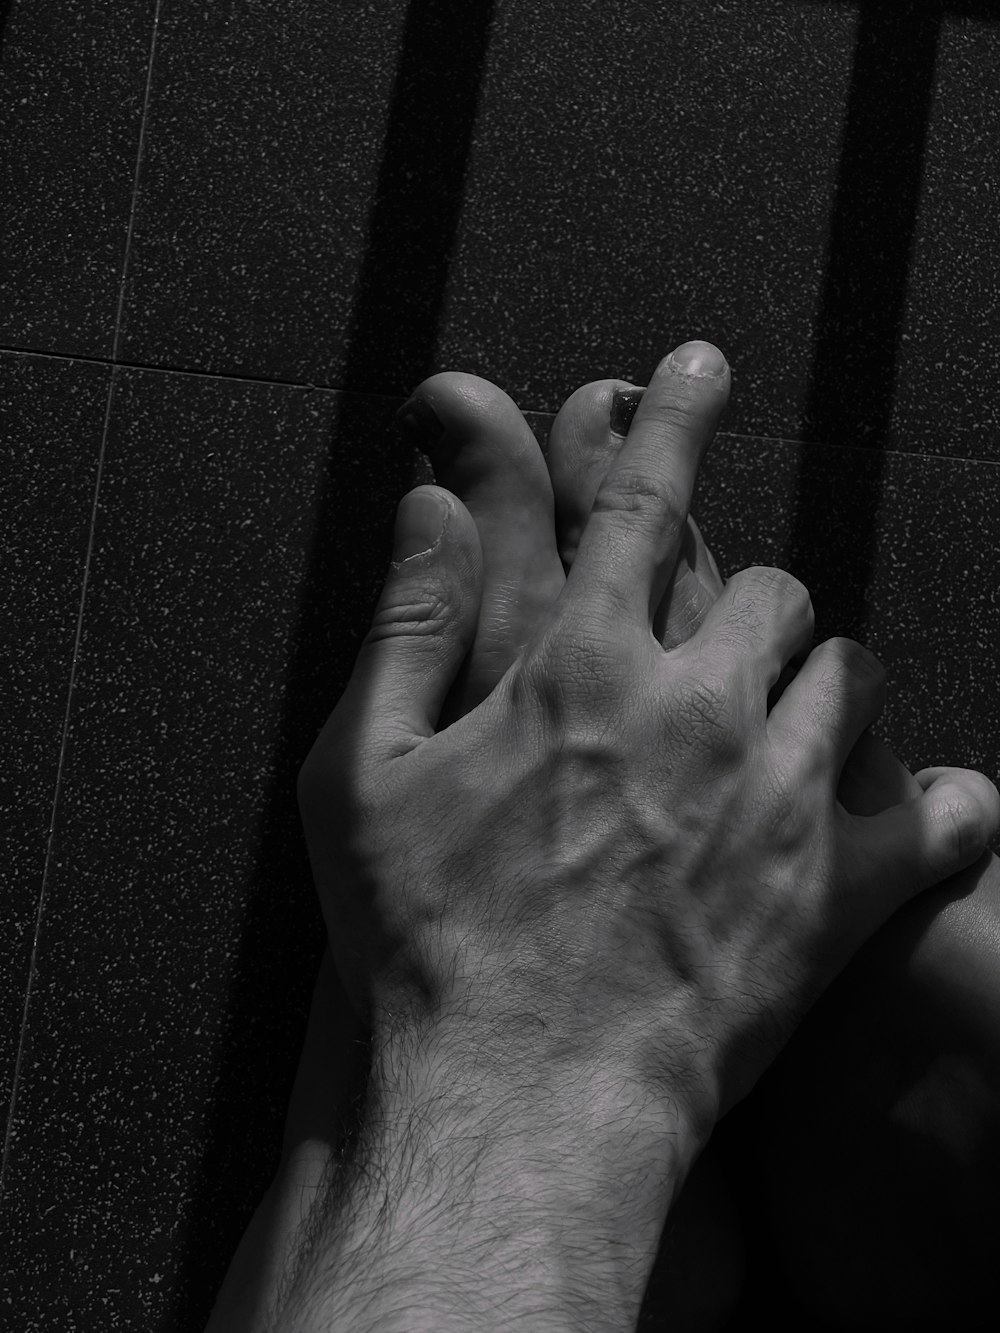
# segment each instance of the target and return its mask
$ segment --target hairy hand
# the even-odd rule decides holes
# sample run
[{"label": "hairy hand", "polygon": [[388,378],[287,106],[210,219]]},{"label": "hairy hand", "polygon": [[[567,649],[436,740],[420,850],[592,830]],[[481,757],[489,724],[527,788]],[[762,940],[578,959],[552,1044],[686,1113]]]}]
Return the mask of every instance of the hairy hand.
[{"label": "hairy hand", "polygon": [[[357,1009],[372,1020],[461,1027],[471,1055],[493,1068],[610,1067],[638,1087],[678,1102],[702,1133],[752,1086],[821,989],[904,900],[976,861],[1000,823],[1000,796],[985,776],[960,770],[936,771],[919,797],[869,817],[849,813],[836,797],[847,756],[881,710],[885,680],[877,659],[851,640],[832,639],[809,653],[814,621],[808,590],[782,570],[751,568],[731,578],[691,639],[666,651],[652,632],[653,616],[676,567],[702,449],[683,428],[691,380],[667,360],[650,383],[621,454],[602,485],[564,588],[534,639],[485,701],[439,733],[434,728],[475,629],[481,573],[476,527],[460,500],[439,488],[421,487],[401,504],[398,531],[422,521],[422,506],[443,502],[448,517],[434,549],[394,565],[349,685],[302,770],[298,791],[311,857],[337,967]],[[777,698],[779,678],[797,663],[800,670]]]}]

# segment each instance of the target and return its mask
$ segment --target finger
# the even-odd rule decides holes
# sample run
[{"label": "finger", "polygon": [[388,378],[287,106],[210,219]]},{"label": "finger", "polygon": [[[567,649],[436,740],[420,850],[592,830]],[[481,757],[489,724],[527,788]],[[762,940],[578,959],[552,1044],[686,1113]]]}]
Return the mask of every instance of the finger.
[{"label": "finger", "polygon": [[498,386],[477,376],[449,370],[424,379],[396,417],[410,439],[431,461],[435,483],[460,499],[477,524],[483,560],[483,586],[477,634],[447,702],[440,727],[464,715],[489,694],[542,622],[564,586],[565,576],[555,543],[552,488],[544,454],[515,402]]},{"label": "finger", "polygon": [[844,766],[837,791],[837,801],[850,813],[858,815],[872,815],[920,795],[922,789],[916,777],[902,764],[885,743],[867,729],[860,737]]},{"label": "finger", "polygon": [[692,515],[688,516],[688,526],[693,534],[695,552],[693,566],[694,570],[707,593],[716,601],[725,586],[712,552],[705,542],[699,526]]},{"label": "finger", "polygon": [[[703,622],[708,610],[718,598],[724,585],[715,560],[702,535],[694,516],[689,513],[680,553],[673,578],[667,587],[654,616],[653,633],[664,649],[669,650],[690,639]],[[621,384],[614,389],[611,416],[612,431],[625,438],[645,391],[644,387]],[[595,482],[589,502],[599,488]],[[580,522],[576,540],[584,525]]]},{"label": "finger", "polygon": [[712,578],[717,587],[720,592],[724,582],[721,575],[714,554],[706,544],[704,547],[706,560],[711,572]]},{"label": "finger", "polygon": [[724,587],[722,593],[708,609],[700,629],[677,652],[694,655],[706,670],[726,678],[762,719],[766,716],[769,693],[789,663],[809,650],[816,622],[808,589],[786,571],[768,567],[751,567],[736,574]]},{"label": "finger", "polygon": [[834,796],[849,756],[865,730],[880,717],[885,701],[885,673],[879,660],[866,648],[852,640],[840,637],[830,639],[813,649],[768,715],[768,734],[787,774],[793,774],[797,768],[800,782],[814,781],[817,774],[826,779]]},{"label": "finger", "polygon": [[[853,815],[873,815],[920,795],[922,788],[916,777],[903,765],[886,744],[869,729],[863,731],[848,756],[841,773],[835,799]],[[786,686],[794,679],[801,667],[799,663],[788,666],[772,692],[772,708],[782,695]]]},{"label": "finger", "polygon": [[977,773],[976,770],[959,769],[952,766],[933,766],[922,769],[912,776],[921,791],[926,791],[936,782],[946,776],[967,773]]},{"label": "finger", "polygon": [[854,816],[846,814],[858,879],[877,883],[886,895],[887,915],[921,891],[935,885],[976,863],[1000,829],[1000,793],[991,781],[978,771],[952,768],[934,768],[916,775],[925,787],[919,796],[874,816]]},{"label": "finger", "polygon": [[[621,447],[646,389],[609,379],[585,386],[570,397],[559,412],[549,437],[548,463],[556,502],[556,518],[561,558],[567,571],[572,564],[599,488]],[[723,588],[722,580],[693,515],[689,513],[674,573],[656,609],[652,627],[654,636],[667,651],[690,638]]]},{"label": "finger", "polygon": [[[554,421],[548,437],[547,460],[554,498],[558,549],[565,570],[571,567],[601,484],[620,451],[647,389],[609,378],[590,383],[576,390],[564,403]],[[693,515],[689,515],[675,571],[654,616],[653,634],[666,650],[690,638],[724,585]],[[438,481],[469,499],[442,476]]]},{"label": "finger", "polygon": [[412,749],[419,740],[434,734],[444,701],[476,634],[482,590],[482,556],[475,522],[462,502],[441,487],[424,485],[408,493],[397,508],[393,560],[369,630],[361,646],[348,686],[330,721],[338,730],[363,728],[373,760],[389,758]]},{"label": "finger", "polygon": [[[682,567],[685,575],[691,571],[702,585],[707,597],[704,601],[705,608],[715,601],[722,590],[724,583],[713,554],[705,542],[699,526],[690,512],[678,567],[677,581],[681,576]],[[611,439],[624,439],[646,391],[644,387],[610,381],[613,388],[611,411]],[[586,501],[588,515],[604,472],[610,464],[612,455],[608,454],[602,473],[594,482]],[[657,615],[664,619],[669,615],[669,588],[658,608]],[[584,527],[585,515],[580,514],[573,550]],[[550,472],[555,476],[553,461],[550,453]],[[679,642],[681,637],[671,631],[671,637]],[[557,490],[557,524],[559,519]],[[565,564],[572,563],[564,557]],[[663,643],[664,647],[673,646]]]},{"label": "finger", "polygon": [[684,344],[658,366],[637,410],[625,442],[598,491],[561,599],[571,619],[603,634],[618,634],[623,621],[650,628],[660,601],[675,571],[700,461],[715,432],[729,396],[729,369],[721,352],[711,344],[697,341]]},{"label": "finger", "polygon": [[660,602],[653,620],[653,635],[667,651],[690,639],[702,625],[709,611],[723,591],[723,583],[693,516],[689,514],[675,573]]},{"label": "finger", "polygon": [[588,383],[575,390],[562,405],[553,422],[548,435],[546,457],[554,499],[557,544],[565,574],[573,564],[598,491],[622,446],[627,427],[622,420],[622,405],[627,403],[629,423],[644,391],[612,378]]}]

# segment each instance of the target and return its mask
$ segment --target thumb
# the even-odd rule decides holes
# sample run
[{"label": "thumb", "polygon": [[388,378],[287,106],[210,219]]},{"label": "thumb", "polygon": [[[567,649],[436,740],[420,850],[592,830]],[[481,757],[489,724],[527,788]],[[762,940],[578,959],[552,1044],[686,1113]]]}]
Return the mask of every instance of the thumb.
[{"label": "thumb", "polygon": [[860,837],[862,865],[880,871],[875,881],[891,895],[890,911],[895,911],[902,903],[976,863],[1000,828],[1000,793],[990,780],[975,770],[939,766],[915,775],[923,793],[874,816],[850,816]]},{"label": "thumb", "polygon": [[348,687],[335,710],[349,726],[363,729],[372,759],[387,758],[412,750],[415,740],[432,736],[455,676],[473,643],[478,622],[482,589],[483,560],[476,524],[463,502],[444,488],[424,484],[405,495],[397,508],[392,560],[370,628],[361,645]]}]

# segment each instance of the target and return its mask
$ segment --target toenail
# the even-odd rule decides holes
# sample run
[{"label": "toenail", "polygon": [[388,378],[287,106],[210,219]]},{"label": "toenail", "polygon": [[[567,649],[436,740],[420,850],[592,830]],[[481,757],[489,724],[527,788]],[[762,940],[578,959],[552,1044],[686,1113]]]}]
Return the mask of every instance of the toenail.
[{"label": "toenail", "polygon": [[627,434],[639,404],[645,392],[645,388],[634,387],[625,389],[615,387],[613,394],[610,415],[610,427],[612,432],[623,436]]},{"label": "toenail", "polygon": [[726,370],[726,360],[720,350],[713,345],[702,340],[691,340],[677,347],[665,360],[665,364],[671,369],[687,375],[702,378],[720,378]]},{"label": "toenail", "polygon": [[444,434],[445,428],[431,406],[423,400],[412,398],[402,405],[394,420],[394,424],[404,437],[423,451],[437,444]]}]

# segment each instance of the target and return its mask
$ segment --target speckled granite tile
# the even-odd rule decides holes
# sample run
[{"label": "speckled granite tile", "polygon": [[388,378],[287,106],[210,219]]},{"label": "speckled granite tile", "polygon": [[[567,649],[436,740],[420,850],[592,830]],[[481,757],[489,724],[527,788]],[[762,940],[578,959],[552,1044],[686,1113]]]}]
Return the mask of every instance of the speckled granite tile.
[{"label": "speckled granite tile", "polygon": [[399,401],[153,372],[121,372],[111,419],[69,740],[2,1212],[6,1315],[19,1333],[135,1329],[200,1333],[241,1232],[271,1175],[323,937],[297,812],[296,771],[346,680],[386,571],[396,502],[411,485],[412,463],[387,427]]},{"label": "speckled granite tile", "polygon": [[[123,321],[123,356],[128,360],[328,384],[342,383],[345,348],[360,287],[382,280],[364,272],[370,209],[378,188],[381,153],[388,126],[408,0],[373,5],[317,0],[267,0],[208,7],[199,0],[164,0]],[[398,379],[398,368],[370,361],[366,369],[348,378],[353,389]],[[415,265],[425,255],[411,237],[395,237]],[[398,184],[386,182],[390,200],[398,200]],[[407,272],[396,259],[395,273]]]},{"label": "speckled granite tile", "polygon": [[553,411],[578,384],[614,373],[633,379],[679,340],[702,335],[723,346],[736,372],[730,429],[736,433],[983,457],[998,454],[1000,407],[983,389],[984,332],[994,328],[999,278],[985,259],[999,249],[993,144],[1000,132],[994,73],[1000,60],[1000,21],[987,0],[969,0],[960,15],[920,4],[860,6],[811,0],[676,0],[667,8],[650,0],[504,6],[488,0],[393,0],[377,7],[303,0],[206,7],[198,0],[164,0],[125,314],[126,359],[367,390],[376,375],[387,392],[404,393],[433,369],[462,368],[503,384],[524,407]]},{"label": "speckled granite tile", "polygon": [[[153,1333],[200,1333],[234,1247],[271,1173],[323,935],[295,807],[296,769],[348,674],[384,575],[395,503],[430,473],[397,445],[388,427],[399,400],[149,371],[122,371],[113,406],[69,743],[5,1192],[0,1211],[8,1317],[26,1333],[140,1327]],[[721,436],[704,466],[695,511],[725,574],[752,563],[784,564],[813,589],[819,637],[846,632],[870,644],[887,665],[891,689],[882,732],[911,768],[946,759],[997,775],[1000,729],[992,693],[992,648],[981,628],[995,615],[997,469],[991,464]],[[551,418],[529,413],[535,435],[544,440]],[[793,502],[799,471],[806,502]]]},{"label": "speckled granite tile", "polygon": [[0,158],[3,164],[0,288],[0,342],[16,347],[104,358],[111,355],[132,202],[156,0],[132,0],[126,4],[95,4],[90,0],[9,0],[0,6]]},{"label": "speckled granite tile", "polygon": [[0,941],[0,1120],[6,1128],[20,1034],[56,784],[110,375],[109,367],[0,352],[0,431],[4,456],[0,494],[0,636],[5,662],[2,708],[4,747],[0,793]]},{"label": "speckled granite tile", "polygon": [[493,378],[497,366],[516,401],[545,408],[581,383],[615,374],[642,384],[660,356],[686,338],[705,337],[723,347],[734,369],[734,394],[726,428],[736,433],[994,458],[1000,444],[1000,407],[982,392],[983,331],[995,328],[998,278],[982,261],[997,246],[996,213],[983,203],[995,181],[981,166],[1000,125],[994,73],[1000,50],[999,12],[984,1],[937,21],[930,6],[817,4],[812,0],[772,0],[746,5],[681,0],[668,8],[641,0],[607,9],[594,3],[498,10],[435,359]]}]

